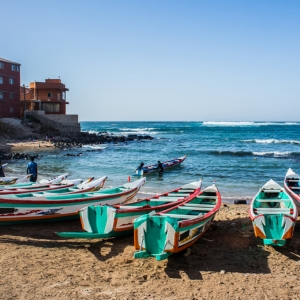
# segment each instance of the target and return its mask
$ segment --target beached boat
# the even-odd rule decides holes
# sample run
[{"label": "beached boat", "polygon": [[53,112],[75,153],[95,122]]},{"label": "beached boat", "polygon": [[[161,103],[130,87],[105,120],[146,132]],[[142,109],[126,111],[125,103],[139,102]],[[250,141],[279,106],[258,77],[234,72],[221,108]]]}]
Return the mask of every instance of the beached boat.
[{"label": "beached boat", "polygon": [[[186,159],[187,155],[184,156],[163,162],[162,163],[163,168],[164,170],[172,168],[176,166],[178,166]],[[140,176],[145,175],[159,171],[158,164],[154,164],[152,165],[146,166],[144,167],[140,170],[136,170],[136,172],[134,175]]]},{"label": "beached boat", "polygon": [[157,195],[146,199],[119,205],[108,205],[98,206],[94,205],[86,207],[80,210],[80,214],[81,224],[84,232],[58,232],[57,235],[68,238],[104,238],[124,235],[133,234],[133,220],[138,217],[145,214],[162,211],[180,203],[188,199],[193,198],[200,193],[202,181],[187,184],[170,192]]},{"label": "beached boat", "polygon": [[286,243],[286,240],[292,238],[294,228],[298,215],[298,209],[291,197],[286,193],[282,187],[273,180],[269,180],[259,191],[250,204],[250,209],[249,213],[253,224],[255,236],[263,239],[265,245],[282,246]]},{"label": "beached boat", "polygon": [[0,177],[0,190],[9,188],[14,187],[12,188],[30,186],[40,184],[50,184],[50,183],[54,184],[62,182],[62,181],[67,179],[68,175],[68,173],[64,174],[60,175],[50,179],[43,179],[38,182],[30,182],[29,179],[31,175],[32,174],[29,174],[25,176],[20,178],[16,177]]},{"label": "beached boat", "polygon": [[91,205],[110,204],[116,204],[132,200],[145,182],[145,178],[133,182],[125,184],[116,188],[105,189],[95,192],[80,193],[68,195],[58,195],[37,197],[18,199],[0,199],[0,225],[4,225],[28,222],[33,222],[54,221],[75,218],[79,217],[78,211],[84,207]]},{"label": "beached boat", "polygon": [[134,255],[135,258],[144,258],[152,256],[159,260],[165,259],[172,254],[183,250],[190,246],[198,239],[202,236],[209,227],[220,207],[221,203],[221,196],[215,184],[203,190],[196,196],[192,196],[184,202],[169,209],[155,214],[144,215],[134,220],[134,246],[137,251]]},{"label": "beached boat", "polygon": [[294,201],[298,208],[298,212],[299,212],[300,204],[300,186],[299,184],[300,180],[300,176],[296,173],[290,168],[289,168],[286,174],[284,181],[284,187],[286,191],[291,197]]},{"label": "beached boat", "polygon": [[45,196],[62,195],[73,194],[80,193],[93,192],[97,191],[103,187],[107,178],[108,177],[104,176],[100,178],[92,181],[89,178],[87,181],[83,182],[71,187],[66,187],[62,184],[60,189],[51,190],[36,192],[25,193],[15,194],[1,195],[0,193],[0,199],[23,199],[28,198]]}]

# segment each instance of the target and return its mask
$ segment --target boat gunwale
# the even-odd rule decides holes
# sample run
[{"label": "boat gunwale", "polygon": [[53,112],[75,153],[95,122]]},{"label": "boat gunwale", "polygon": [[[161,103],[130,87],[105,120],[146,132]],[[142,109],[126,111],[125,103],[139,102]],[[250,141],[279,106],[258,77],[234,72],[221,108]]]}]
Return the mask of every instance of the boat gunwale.
[{"label": "boat gunwale", "polygon": [[[59,200],[61,201],[55,200],[40,200],[32,199],[23,200],[25,199],[20,200],[16,199],[8,199],[0,198],[0,206],[2,204],[1,203],[16,204],[29,204],[27,205],[34,204],[60,204],[60,205],[72,203],[88,202],[96,200],[113,198],[117,196],[121,196],[129,194],[135,191],[140,187],[136,186],[132,188],[127,190],[120,193],[108,194],[102,194],[99,196],[78,199],[68,200]],[[75,194],[73,195],[77,195],[79,194]]]}]

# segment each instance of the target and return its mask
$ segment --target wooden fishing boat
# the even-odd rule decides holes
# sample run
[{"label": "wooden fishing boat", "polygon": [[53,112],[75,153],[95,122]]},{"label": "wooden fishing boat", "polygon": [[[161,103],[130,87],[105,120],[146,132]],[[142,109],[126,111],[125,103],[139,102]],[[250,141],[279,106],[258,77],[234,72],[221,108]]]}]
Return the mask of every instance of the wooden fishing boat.
[{"label": "wooden fishing boat", "polygon": [[19,187],[23,187],[36,185],[40,183],[41,184],[48,184],[53,183],[51,184],[61,183],[62,181],[67,179],[68,175],[68,173],[67,173],[60,175],[48,180],[49,179],[43,179],[38,182],[39,183],[33,182],[29,182],[29,178],[31,177],[31,173],[21,178],[15,177],[1,177],[0,182],[0,190],[1,190],[13,187],[14,188]]},{"label": "wooden fishing boat", "polygon": [[35,197],[47,196],[60,195],[74,194],[79,193],[93,192],[97,191],[102,188],[107,178],[108,177],[104,176],[96,180],[90,181],[90,179],[77,185],[70,187],[66,187],[63,185],[61,185],[61,188],[53,190],[44,191],[27,193],[13,194],[4,195],[0,195],[0,199],[21,199]]},{"label": "wooden fishing boat", "polygon": [[297,206],[299,213],[300,203],[300,186],[299,184],[300,180],[300,176],[296,173],[290,168],[289,168],[286,174],[284,181],[284,186],[285,190],[290,196],[294,201]]},{"label": "wooden fishing boat", "polygon": [[103,204],[116,204],[131,200],[135,197],[138,191],[145,182],[145,178],[143,178],[134,182],[125,184],[116,188],[105,189],[95,192],[80,193],[67,195],[59,195],[36,197],[17,199],[0,199],[0,225],[16,224],[26,222],[39,222],[63,220],[79,217],[78,211],[84,207],[94,204],[98,205]]},{"label": "wooden fishing boat", "polygon": [[134,246],[137,251],[134,255],[135,258],[144,258],[152,256],[159,260],[165,259],[172,254],[183,250],[190,246],[198,239],[202,236],[209,227],[220,207],[221,203],[221,196],[215,184],[203,190],[198,196],[193,195],[185,201],[167,210],[154,214],[144,215],[134,220]]},{"label": "wooden fishing boat", "polygon": [[263,239],[264,245],[283,246],[286,242],[286,240],[292,238],[294,228],[298,215],[298,209],[291,197],[286,193],[282,187],[272,180],[269,180],[259,191],[250,204],[250,210],[249,214],[253,224],[255,236]]},{"label": "wooden fishing boat", "polygon": [[[178,166],[186,159],[187,155],[184,156],[163,162],[162,163],[163,168],[164,170],[172,168],[176,166]],[[143,170],[136,170],[136,172],[134,175],[140,176],[145,175],[159,171],[158,164],[154,164],[152,165],[146,166],[141,169]]]},{"label": "wooden fishing boat", "polygon": [[84,232],[58,232],[57,235],[68,238],[104,238],[133,234],[133,220],[138,217],[145,214],[162,211],[180,203],[188,199],[196,196],[200,193],[202,181],[197,182],[193,182],[171,191],[142,200],[119,205],[108,205],[98,206],[94,205],[86,207],[80,210],[80,214],[81,224]]}]

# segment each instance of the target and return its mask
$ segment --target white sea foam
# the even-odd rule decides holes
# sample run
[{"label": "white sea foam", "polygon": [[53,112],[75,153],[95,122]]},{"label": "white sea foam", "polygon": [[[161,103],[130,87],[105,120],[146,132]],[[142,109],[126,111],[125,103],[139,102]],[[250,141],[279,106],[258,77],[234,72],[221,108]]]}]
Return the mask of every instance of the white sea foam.
[{"label": "white sea foam", "polygon": [[151,131],[156,129],[154,128],[120,128],[121,131],[130,131],[134,132],[141,131]]},{"label": "white sea foam", "polygon": [[209,126],[262,126],[275,125],[279,126],[294,125],[300,125],[300,123],[292,122],[279,123],[277,122],[239,122],[231,121],[233,122],[227,121],[219,121],[221,122],[213,121],[205,121],[201,124]]},{"label": "white sea foam", "polygon": [[263,152],[253,152],[253,155],[260,156],[269,156],[280,157],[284,157],[288,156],[293,152],[284,151],[286,152],[275,151],[271,152],[267,152],[261,151]]},{"label": "white sea foam", "polygon": [[97,149],[101,149],[102,150],[106,148],[105,146],[91,145],[83,145],[82,148],[86,148]]},{"label": "white sea foam", "polygon": [[250,142],[254,143],[269,144],[275,143],[276,144],[300,144],[300,141],[298,140],[286,140],[270,139],[255,139],[251,140],[251,139],[249,140],[242,140],[242,142]]}]

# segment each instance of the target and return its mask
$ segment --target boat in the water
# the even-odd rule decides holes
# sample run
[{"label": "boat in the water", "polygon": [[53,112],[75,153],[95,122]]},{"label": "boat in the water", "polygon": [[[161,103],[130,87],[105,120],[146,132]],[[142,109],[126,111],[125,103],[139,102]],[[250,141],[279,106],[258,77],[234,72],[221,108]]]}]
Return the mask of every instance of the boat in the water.
[{"label": "boat in the water", "polygon": [[221,204],[221,196],[215,184],[201,191],[201,193],[192,197],[173,207],[155,214],[144,215],[134,220],[134,246],[137,251],[134,255],[135,258],[141,258],[154,257],[158,260],[162,260],[168,257],[172,254],[183,250],[189,247],[206,232],[219,209]]},{"label": "boat in the water", "polygon": [[286,174],[284,181],[284,187],[287,193],[289,194],[296,204],[298,208],[298,212],[299,211],[300,205],[300,186],[299,184],[300,180],[300,176],[296,173],[290,168],[289,168]]},{"label": "boat in the water", "polygon": [[269,180],[259,191],[251,202],[249,214],[253,224],[255,236],[263,239],[264,245],[279,246],[283,246],[286,242],[286,240],[292,238],[295,225],[298,215],[298,209],[291,197],[286,193],[282,187],[273,180]]},{"label": "boat in the water", "polygon": [[54,221],[75,218],[79,217],[78,211],[84,207],[92,205],[109,204],[116,204],[132,200],[136,195],[141,187],[145,182],[145,177],[136,181],[114,188],[105,189],[95,192],[80,193],[65,195],[56,195],[26,198],[20,199],[0,199],[0,225],[5,225],[22,223],[27,222],[33,222]]},{"label": "boat in the water", "polygon": [[28,198],[46,196],[61,195],[74,194],[79,193],[94,192],[100,190],[104,185],[107,178],[108,177],[104,176],[100,178],[92,181],[89,179],[86,181],[78,184],[71,187],[66,187],[63,185],[61,185],[61,188],[57,189],[37,192],[23,193],[16,194],[0,195],[0,201],[3,197],[3,199],[24,199]]},{"label": "boat in the water", "polygon": [[94,205],[86,207],[80,210],[80,214],[81,224],[84,232],[58,232],[57,235],[68,238],[103,238],[120,236],[133,234],[133,220],[136,218],[145,214],[157,212],[167,209],[180,203],[196,196],[200,193],[201,189],[202,179],[198,182],[193,182],[185,185],[172,191],[153,196],[153,197],[133,202],[117,205],[104,205],[98,206]]},{"label": "boat in the water", "polygon": [[[154,165],[145,166],[140,169],[142,170],[139,170],[137,169],[135,174],[133,175],[139,176],[146,175],[152,173],[161,171],[160,170],[158,164],[152,164]],[[184,156],[170,160],[161,163],[164,170],[166,170],[180,165],[186,159],[187,155]]]}]

